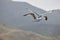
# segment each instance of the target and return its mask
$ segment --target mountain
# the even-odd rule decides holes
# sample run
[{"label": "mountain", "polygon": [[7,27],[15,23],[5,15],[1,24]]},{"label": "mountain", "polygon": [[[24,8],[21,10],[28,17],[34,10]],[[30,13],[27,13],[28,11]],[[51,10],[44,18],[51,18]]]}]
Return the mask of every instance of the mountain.
[{"label": "mountain", "polygon": [[[53,36],[58,35],[60,35],[60,30],[59,32],[60,28],[60,17],[59,19],[60,15],[60,11],[58,11],[58,9],[53,11],[54,10],[49,10],[54,12],[50,13],[52,14],[45,14],[48,16],[48,20],[46,21],[43,20],[39,22],[32,22],[32,17],[25,17],[21,15],[25,15],[23,14],[28,13],[30,12],[25,8],[28,8],[35,12],[40,14],[48,12],[40,8],[38,8],[28,3],[24,2],[14,2],[10,0],[0,0],[0,24],[5,24],[3,23],[8,24],[14,26],[17,28],[30,31],[36,32],[43,35]],[[48,34],[49,34],[50,35],[48,35]]]},{"label": "mountain", "polygon": [[56,14],[55,13],[59,14],[60,13],[60,9],[55,9],[47,11],[52,13]]}]

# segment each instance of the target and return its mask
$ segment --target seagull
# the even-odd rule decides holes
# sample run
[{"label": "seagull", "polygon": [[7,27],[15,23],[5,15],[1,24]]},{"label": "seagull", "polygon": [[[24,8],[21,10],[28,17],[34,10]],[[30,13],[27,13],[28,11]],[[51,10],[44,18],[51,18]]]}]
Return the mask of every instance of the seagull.
[{"label": "seagull", "polygon": [[45,19],[47,22],[48,17],[47,19],[47,16],[41,16],[35,17],[37,16],[33,13],[29,13],[22,16],[26,16],[31,15],[33,17],[34,21],[41,21],[39,20]]},{"label": "seagull", "polygon": [[[47,19],[47,16],[37,14],[37,13],[31,11],[31,13],[28,13],[22,16],[28,16],[28,15],[32,16],[35,22],[38,22],[43,19],[47,21],[48,17]],[[29,9],[29,11],[30,11],[30,10]]]}]

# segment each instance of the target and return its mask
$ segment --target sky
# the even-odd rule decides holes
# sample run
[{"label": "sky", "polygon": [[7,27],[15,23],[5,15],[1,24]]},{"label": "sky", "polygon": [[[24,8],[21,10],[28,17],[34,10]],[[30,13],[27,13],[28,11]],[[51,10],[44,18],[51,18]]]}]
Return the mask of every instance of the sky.
[{"label": "sky", "polygon": [[22,2],[26,2],[32,5],[42,9],[47,10],[45,11],[56,9],[60,9],[60,0],[11,0],[13,1]]}]

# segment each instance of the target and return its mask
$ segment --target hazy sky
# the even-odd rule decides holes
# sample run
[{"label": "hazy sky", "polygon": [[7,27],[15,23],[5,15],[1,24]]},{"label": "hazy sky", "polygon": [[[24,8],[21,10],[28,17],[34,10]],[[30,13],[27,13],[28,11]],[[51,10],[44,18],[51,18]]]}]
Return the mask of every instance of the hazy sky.
[{"label": "hazy sky", "polygon": [[49,10],[56,9],[60,9],[60,0],[12,0],[14,1],[23,2],[27,2],[32,5],[37,6],[35,7],[41,8],[45,10]]}]

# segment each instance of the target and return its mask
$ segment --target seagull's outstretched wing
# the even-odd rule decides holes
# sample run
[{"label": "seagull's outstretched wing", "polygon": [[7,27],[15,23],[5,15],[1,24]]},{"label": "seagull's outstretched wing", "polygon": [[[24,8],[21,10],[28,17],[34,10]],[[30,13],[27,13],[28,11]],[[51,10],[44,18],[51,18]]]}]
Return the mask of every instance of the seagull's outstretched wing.
[{"label": "seagull's outstretched wing", "polygon": [[27,8],[25,8],[29,10],[27,11],[31,11],[29,12],[36,14],[38,17],[41,16],[45,15],[52,12],[48,11],[47,11],[42,14],[38,14],[35,12]]},{"label": "seagull's outstretched wing", "polygon": [[37,16],[41,16],[35,12],[31,11],[33,10],[28,9],[28,11],[30,11],[32,13],[36,14]]},{"label": "seagull's outstretched wing", "polygon": [[48,17],[47,19],[47,16],[44,16],[44,17],[47,22]]},{"label": "seagull's outstretched wing", "polygon": [[30,15],[34,18],[32,19],[36,19],[36,18],[35,14],[31,13],[29,13],[22,16],[24,16]]},{"label": "seagull's outstretched wing", "polygon": [[52,11],[47,11],[42,14],[39,15],[41,15],[52,14]]}]

